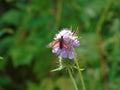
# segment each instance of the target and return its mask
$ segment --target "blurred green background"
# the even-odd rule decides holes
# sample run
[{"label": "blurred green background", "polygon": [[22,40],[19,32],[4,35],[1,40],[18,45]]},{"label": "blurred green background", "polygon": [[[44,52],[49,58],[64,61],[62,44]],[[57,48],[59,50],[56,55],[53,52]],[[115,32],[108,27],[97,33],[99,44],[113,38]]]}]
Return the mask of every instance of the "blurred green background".
[{"label": "blurred green background", "polygon": [[[120,90],[120,0],[0,0],[0,56],[5,59],[0,60],[0,90],[74,90],[74,87],[71,81],[70,81],[68,73],[64,70],[57,72],[50,72],[50,70],[54,69],[59,66],[57,65],[58,59],[56,55],[52,54],[51,49],[46,47],[48,43],[52,41],[54,36],[58,30],[65,28],[70,28],[71,26],[74,30],[78,27],[80,32],[76,33],[83,39],[80,39],[81,46],[77,48],[77,55],[80,63],[80,67],[86,69],[81,73],[83,74],[86,90]],[[82,90],[80,81],[78,77],[78,73],[74,71],[74,77],[77,83],[80,90]]]}]

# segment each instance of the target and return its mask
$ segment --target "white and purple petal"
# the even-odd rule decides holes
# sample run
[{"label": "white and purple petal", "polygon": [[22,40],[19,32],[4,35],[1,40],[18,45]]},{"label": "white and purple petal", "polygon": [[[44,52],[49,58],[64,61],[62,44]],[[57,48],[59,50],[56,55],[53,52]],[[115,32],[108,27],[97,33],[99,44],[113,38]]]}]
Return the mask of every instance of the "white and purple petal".
[{"label": "white and purple petal", "polygon": [[63,50],[62,52],[61,50],[60,56],[64,58],[67,58],[67,54],[65,50]]},{"label": "white and purple petal", "polygon": [[74,57],[73,53],[71,51],[68,56],[69,59],[73,59]]}]

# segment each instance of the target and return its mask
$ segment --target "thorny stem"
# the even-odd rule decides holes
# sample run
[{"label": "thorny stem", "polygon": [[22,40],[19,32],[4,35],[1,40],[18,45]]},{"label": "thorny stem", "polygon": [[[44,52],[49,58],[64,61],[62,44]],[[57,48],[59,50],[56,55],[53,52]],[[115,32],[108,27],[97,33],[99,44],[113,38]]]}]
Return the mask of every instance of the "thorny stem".
[{"label": "thorny stem", "polygon": [[63,68],[62,67],[62,57],[59,57],[59,67]]},{"label": "thorny stem", "polygon": [[98,48],[99,54],[101,61],[100,59],[101,69],[102,78],[103,82],[104,90],[108,90],[107,79],[106,74],[107,76],[105,68],[105,63],[103,50],[102,43],[101,31],[101,27],[103,23],[108,12],[108,10],[110,6],[111,5],[113,0],[109,0],[107,5],[106,5],[105,9],[100,18],[98,22],[96,30],[97,37],[98,41],[97,39],[98,43]]},{"label": "thorny stem", "polygon": [[80,68],[77,60],[75,50],[74,52],[74,59],[78,72],[78,73],[80,77],[81,82],[83,90],[86,90],[84,82]]},{"label": "thorny stem", "polygon": [[69,74],[72,81],[75,88],[75,90],[78,90],[77,84],[76,83],[71,72],[70,68],[67,68]]}]

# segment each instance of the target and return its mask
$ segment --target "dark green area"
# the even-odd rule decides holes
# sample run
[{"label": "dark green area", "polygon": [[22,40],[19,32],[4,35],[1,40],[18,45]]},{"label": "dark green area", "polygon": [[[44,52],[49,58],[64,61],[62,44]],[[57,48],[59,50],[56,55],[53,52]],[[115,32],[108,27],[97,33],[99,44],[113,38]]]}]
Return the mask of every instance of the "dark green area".
[{"label": "dark green area", "polygon": [[[101,75],[101,68],[102,68],[100,55],[99,50],[97,28],[98,23],[105,10],[105,9],[110,2],[110,0],[0,0],[0,90],[74,90],[74,86],[73,86],[71,81],[70,81],[68,73],[64,70],[57,72],[50,72],[50,70],[55,69],[58,65],[57,66],[58,59],[56,55],[52,54],[51,49],[47,48],[47,44],[52,41],[55,34],[60,30],[64,28],[68,28],[72,27],[75,31],[78,26],[80,32],[76,33],[81,37],[80,42],[81,46],[76,49],[78,58],[79,59],[80,67],[85,68],[82,74],[83,74],[86,90],[104,90],[104,81]],[[107,90],[120,90],[120,0],[114,0],[110,6],[102,23],[100,36],[102,40],[101,44],[102,48],[102,52],[104,61],[106,77],[107,81]],[[74,75],[79,87],[79,90],[81,90],[81,83],[78,76],[78,74],[75,70]]]}]

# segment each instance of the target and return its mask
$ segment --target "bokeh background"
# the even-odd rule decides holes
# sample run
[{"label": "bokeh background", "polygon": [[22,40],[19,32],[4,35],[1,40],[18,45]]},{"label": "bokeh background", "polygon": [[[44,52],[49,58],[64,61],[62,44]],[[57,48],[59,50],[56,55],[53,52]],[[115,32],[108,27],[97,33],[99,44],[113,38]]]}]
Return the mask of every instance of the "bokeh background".
[{"label": "bokeh background", "polygon": [[[57,72],[51,72],[49,71],[58,67],[58,59],[56,55],[52,54],[51,48],[46,48],[47,44],[52,41],[55,34],[60,30],[64,28],[68,28],[72,27],[73,30],[79,29],[78,34],[81,38],[80,40],[81,46],[76,49],[80,67],[86,69],[82,72],[86,88],[86,90],[120,90],[120,0],[0,0],[0,56],[4,57],[0,62],[0,90],[74,90],[74,87],[71,81],[70,81],[68,73],[64,70]],[[78,73],[74,71],[74,77],[80,90],[82,90],[80,81],[78,77]]]}]

